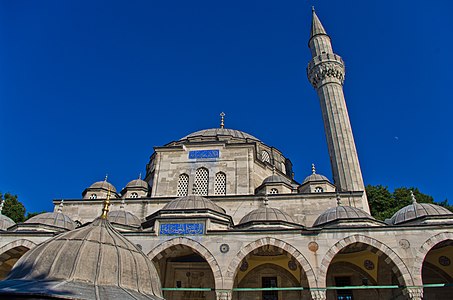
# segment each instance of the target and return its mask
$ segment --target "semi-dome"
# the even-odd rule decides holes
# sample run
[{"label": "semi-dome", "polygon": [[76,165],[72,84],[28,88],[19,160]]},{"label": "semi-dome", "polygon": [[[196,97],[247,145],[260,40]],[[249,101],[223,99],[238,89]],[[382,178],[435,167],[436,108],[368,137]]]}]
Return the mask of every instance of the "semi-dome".
[{"label": "semi-dome", "polygon": [[375,218],[370,215],[366,212],[361,209],[355,207],[338,205],[338,206],[329,209],[322,213],[316,220],[313,225],[313,227],[318,227],[323,225],[329,223],[340,220],[360,220],[367,219],[375,221]]},{"label": "semi-dome", "polygon": [[276,183],[282,183],[291,184],[291,180],[283,176],[274,174],[270,176],[265,179],[264,178],[263,184]]},{"label": "semi-dome", "polygon": [[296,223],[291,216],[284,212],[276,208],[265,206],[254,210],[250,212],[246,215],[240,220],[239,224],[244,224],[250,222],[254,222],[279,221],[291,223]]},{"label": "semi-dome", "polygon": [[89,188],[90,189],[99,189],[110,190],[110,192],[115,193],[116,193],[116,188],[110,183],[105,180],[103,181],[99,181],[92,184]]},{"label": "semi-dome", "polygon": [[190,195],[192,196],[186,196],[174,199],[164,206],[161,210],[190,210],[203,209],[207,209],[218,212],[225,215],[225,210],[210,200],[204,197],[200,196]]},{"label": "semi-dome", "polygon": [[27,224],[31,224],[48,225],[54,227],[56,227],[60,229],[71,230],[75,229],[76,223],[68,216],[62,213],[60,209],[56,212],[49,212],[40,214],[33,217],[24,222]]},{"label": "semi-dome", "polygon": [[133,214],[123,209],[119,209],[121,210],[110,211],[108,214],[108,219],[110,223],[129,227],[140,228],[141,226],[141,222],[139,218]]},{"label": "semi-dome", "polygon": [[131,181],[126,185],[126,188],[141,188],[148,189],[148,183],[145,181],[139,178]]},{"label": "semi-dome", "polygon": [[419,203],[415,202],[411,204],[404,207],[395,213],[391,218],[389,224],[396,225],[410,221],[426,216],[442,216],[449,215],[453,216],[453,213],[446,208],[441,206],[429,203]]},{"label": "semi-dome", "polygon": [[93,299],[161,299],[162,294],[158,274],[151,261],[132,243],[118,233],[106,219],[98,218],[92,223],[72,231],[57,236],[37,246],[29,251],[17,262],[6,280],[0,282],[0,295],[25,295],[32,298]]},{"label": "semi-dome", "polygon": [[244,139],[250,139],[258,141],[260,140],[249,134],[242,131],[232,129],[220,128],[212,128],[210,129],[206,129],[194,132],[180,139],[180,141],[192,138],[216,138],[220,136],[228,136],[233,138]]}]

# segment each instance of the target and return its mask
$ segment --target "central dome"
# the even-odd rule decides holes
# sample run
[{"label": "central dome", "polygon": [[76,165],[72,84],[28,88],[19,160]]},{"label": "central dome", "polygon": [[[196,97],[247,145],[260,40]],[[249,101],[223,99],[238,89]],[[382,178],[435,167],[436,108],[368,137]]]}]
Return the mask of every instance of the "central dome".
[{"label": "central dome", "polygon": [[180,141],[189,139],[202,138],[216,138],[222,136],[235,138],[240,139],[252,139],[250,140],[260,141],[260,140],[253,136],[249,134],[242,131],[232,129],[218,128],[213,128],[209,129],[206,129],[194,132],[180,139]]}]

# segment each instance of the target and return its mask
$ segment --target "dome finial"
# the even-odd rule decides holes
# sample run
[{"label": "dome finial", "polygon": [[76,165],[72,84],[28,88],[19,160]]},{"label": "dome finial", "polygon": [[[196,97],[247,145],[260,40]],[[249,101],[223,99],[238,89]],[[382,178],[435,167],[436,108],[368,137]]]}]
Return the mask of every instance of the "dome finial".
[{"label": "dome finial", "polygon": [[224,126],[224,121],[225,113],[223,112],[220,113],[221,119],[220,128],[222,128],[223,130]]},{"label": "dome finial", "polygon": [[123,197],[120,203],[120,209],[124,209],[125,205],[125,200]]},{"label": "dome finial", "polygon": [[58,213],[62,213],[63,206],[64,200],[65,199],[62,199],[57,210]]},{"label": "dome finial", "polygon": [[410,190],[410,193],[413,205],[414,204],[418,203],[417,202],[416,198],[412,190]]},{"label": "dome finial", "polygon": [[104,200],[103,205],[101,218],[103,219],[107,219],[108,211],[109,213],[110,199],[110,188],[108,189],[107,198]]},{"label": "dome finial", "polygon": [[2,212],[4,205],[5,200],[2,199],[0,203],[0,214],[2,214]]},{"label": "dome finial", "polygon": [[266,197],[263,198],[263,203],[265,207],[268,207],[268,198]]},{"label": "dome finial", "polygon": [[104,181],[107,182],[108,177],[108,173],[107,175],[106,173]]},{"label": "dome finial", "polygon": [[312,6],[312,12],[315,12],[315,8],[316,7]]},{"label": "dome finial", "polygon": [[312,163],[312,174],[316,174],[316,171],[315,164]]},{"label": "dome finial", "polygon": [[140,171],[138,179],[141,180],[142,174]]},{"label": "dome finial", "polygon": [[341,206],[341,198],[339,194],[337,193],[336,197],[337,205],[340,206]]}]

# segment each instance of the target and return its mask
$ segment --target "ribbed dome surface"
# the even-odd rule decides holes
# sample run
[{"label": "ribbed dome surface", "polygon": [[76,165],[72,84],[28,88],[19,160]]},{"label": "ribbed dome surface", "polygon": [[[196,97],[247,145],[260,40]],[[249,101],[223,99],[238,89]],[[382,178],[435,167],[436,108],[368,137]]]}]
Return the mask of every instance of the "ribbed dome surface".
[{"label": "ribbed dome surface", "polygon": [[248,222],[267,221],[282,221],[291,223],[295,223],[291,216],[284,212],[278,209],[265,206],[254,210],[249,213],[242,218],[239,223],[240,224],[244,224]]},{"label": "ribbed dome surface", "polygon": [[76,223],[69,217],[61,212],[57,211],[58,212],[53,212],[43,213],[33,217],[24,222],[27,223],[34,223],[53,226],[69,230],[73,230],[76,226]]},{"label": "ribbed dome surface", "polygon": [[211,129],[207,129],[194,132],[180,139],[181,140],[185,140],[185,139],[198,137],[205,138],[216,138],[219,136],[229,136],[234,138],[245,139],[252,139],[258,141],[260,140],[249,134],[242,131],[232,129],[218,128],[213,128]]},{"label": "ribbed dome surface", "polygon": [[116,193],[116,188],[110,183],[104,180],[105,181],[99,181],[92,184],[89,188],[92,189],[100,189],[109,190],[114,193]]},{"label": "ribbed dome surface", "polygon": [[117,232],[107,220],[99,218],[90,224],[72,231],[59,235],[39,245],[28,252],[18,261],[5,281],[0,281],[0,294],[13,290],[19,293],[24,293],[57,296],[72,299],[159,299],[156,295],[161,297],[160,281],[156,270],[151,261],[133,244]]},{"label": "ribbed dome surface", "polygon": [[423,216],[430,216],[453,215],[453,213],[447,209],[441,206],[433,204],[427,203],[414,203],[404,207],[395,213],[390,220],[390,224],[396,225],[402,223],[412,220],[416,219]]},{"label": "ribbed dome surface", "polygon": [[337,220],[342,219],[354,220],[355,219],[368,219],[375,220],[373,217],[361,209],[349,206],[337,206],[327,210],[318,217],[312,226],[315,227]]},{"label": "ribbed dome surface", "polygon": [[275,175],[275,174],[266,178],[263,182],[263,184],[268,183],[284,183],[291,184],[291,180],[290,180],[287,178],[279,175]]},{"label": "ribbed dome surface", "polygon": [[144,188],[148,189],[148,183],[145,181],[140,179],[136,179],[131,181],[125,186],[128,188]]},{"label": "ribbed dome surface", "polygon": [[225,214],[225,210],[210,200],[206,198],[199,196],[185,196],[173,200],[164,206],[162,210],[184,210],[205,209],[209,209],[220,213]]},{"label": "ribbed dome surface", "polygon": [[141,222],[139,218],[133,214],[123,209],[122,210],[110,211],[108,214],[108,220],[112,223],[139,228],[141,226]]},{"label": "ribbed dome surface", "polygon": [[6,230],[10,227],[16,224],[15,223],[13,220],[6,216],[0,213],[0,230]]},{"label": "ribbed dome surface", "polygon": [[304,179],[303,184],[310,182],[322,181],[326,181],[330,182],[327,177],[323,176],[325,175],[317,174],[312,174],[308,176]]}]

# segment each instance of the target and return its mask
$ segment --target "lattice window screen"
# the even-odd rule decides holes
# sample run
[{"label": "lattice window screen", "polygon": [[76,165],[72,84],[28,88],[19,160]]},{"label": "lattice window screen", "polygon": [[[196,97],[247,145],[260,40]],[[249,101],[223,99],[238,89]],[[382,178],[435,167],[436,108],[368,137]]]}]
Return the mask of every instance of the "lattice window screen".
[{"label": "lattice window screen", "polygon": [[186,174],[181,174],[179,177],[177,189],[177,196],[180,197],[187,196],[188,192],[189,176]]},{"label": "lattice window screen", "polygon": [[130,198],[138,198],[138,193],[134,192],[132,192],[130,196]]},{"label": "lattice window screen", "polygon": [[214,191],[215,195],[226,195],[226,174],[222,172],[220,172],[216,174],[215,180]]},{"label": "lattice window screen", "polygon": [[261,159],[263,162],[267,162],[270,163],[270,157],[268,152],[264,150],[261,153]]},{"label": "lattice window screen", "polygon": [[209,171],[205,168],[198,168],[196,172],[193,188],[193,194],[196,195],[207,196],[208,194]]},{"label": "lattice window screen", "polygon": [[278,190],[276,188],[272,188],[269,193],[270,194],[278,194]]}]

